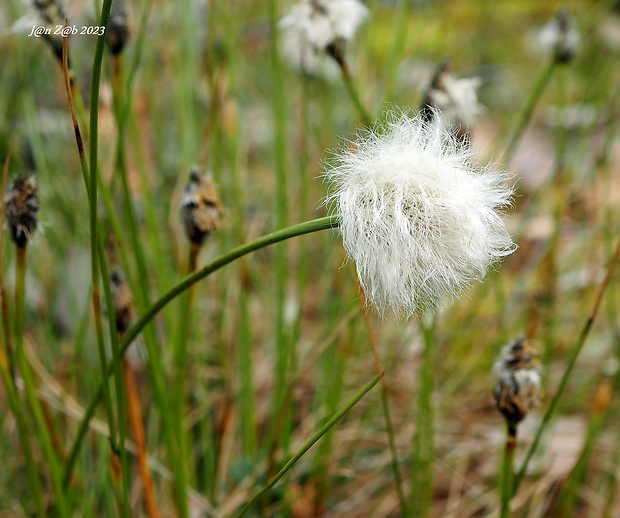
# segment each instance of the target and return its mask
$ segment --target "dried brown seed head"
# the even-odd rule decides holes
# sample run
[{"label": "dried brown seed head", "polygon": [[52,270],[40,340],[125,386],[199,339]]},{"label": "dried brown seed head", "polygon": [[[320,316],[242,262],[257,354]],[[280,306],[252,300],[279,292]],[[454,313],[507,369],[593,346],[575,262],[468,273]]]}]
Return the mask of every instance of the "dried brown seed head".
[{"label": "dried brown seed head", "polygon": [[5,212],[7,221],[12,233],[12,237],[18,247],[25,247],[37,227],[37,214],[39,209],[38,192],[38,188],[35,175],[32,173],[23,173],[17,177],[8,189],[5,198]]},{"label": "dried brown seed head", "polygon": [[50,24],[63,24],[66,16],[63,6],[56,0],[34,0],[34,6],[42,20]]},{"label": "dried brown seed head", "polygon": [[115,319],[117,331],[122,334],[126,332],[133,322],[135,315],[135,310],[132,297],[131,292],[124,276],[121,270],[115,268],[110,271],[111,290],[113,298]]},{"label": "dried brown seed head", "polygon": [[536,358],[536,352],[528,347],[522,335],[513,342],[503,348],[502,353],[494,365],[494,370],[497,376],[497,380],[494,390],[494,394],[498,410],[503,414],[508,423],[510,435],[516,435],[516,427],[525,417],[534,405],[538,403],[540,392],[540,365]]},{"label": "dried brown seed head", "polygon": [[186,185],[181,203],[181,214],[187,237],[193,244],[202,245],[206,238],[219,226],[221,219],[222,206],[219,200],[216,185],[208,175],[202,175],[197,167],[191,167],[189,181]]},{"label": "dried brown seed head", "polygon": [[113,55],[117,55],[121,53],[131,34],[131,24],[130,13],[124,1],[122,0],[114,0],[110,11],[110,15],[106,31],[108,44]]},{"label": "dried brown seed head", "polygon": [[[34,6],[39,16],[43,22],[51,28],[55,28],[64,24],[67,17],[64,9],[61,3],[57,0],[34,0]],[[44,38],[51,47],[58,62],[62,65],[62,51],[63,37],[52,29],[51,34],[43,33]]]}]

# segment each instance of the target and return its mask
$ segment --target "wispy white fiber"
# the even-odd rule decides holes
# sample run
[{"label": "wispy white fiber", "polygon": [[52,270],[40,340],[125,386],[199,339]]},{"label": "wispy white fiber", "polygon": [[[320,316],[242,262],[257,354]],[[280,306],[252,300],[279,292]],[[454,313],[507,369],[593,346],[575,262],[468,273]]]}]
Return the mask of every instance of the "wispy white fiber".
[{"label": "wispy white fiber", "polygon": [[440,82],[440,88],[429,88],[428,96],[434,106],[438,108],[443,116],[444,124],[452,130],[460,130],[471,129],[478,115],[483,112],[483,106],[478,102],[477,91],[481,83],[480,77],[476,77],[456,79],[451,74],[444,74]]},{"label": "wispy white fiber", "polygon": [[556,59],[560,62],[568,62],[572,60],[578,52],[581,41],[581,37],[569,12],[565,9],[560,9],[555,17],[547,22],[543,27],[538,34],[538,40],[541,47],[547,52],[555,55]]},{"label": "wispy white fiber", "polygon": [[288,14],[281,19],[279,25],[282,32],[282,50],[288,61],[295,67],[306,72],[313,72],[318,67],[319,61],[318,56],[330,45],[338,41],[346,42],[351,40],[360,24],[368,17],[368,10],[366,6],[357,0],[304,0],[292,7]]},{"label": "wispy white fiber", "polygon": [[340,215],[343,243],[349,257],[355,261],[360,280],[368,301],[383,315],[388,308],[400,316],[408,317],[423,310],[432,309],[458,296],[473,281],[482,279],[492,264],[516,249],[500,215],[500,210],[510,204],[511,190],[503,184],[508,174],[493,171],[489,165],[482,167],[473,160],[471,149],[442,128],[440,114],[434,114],[432,123],[425,123],[419,115],[413,116],[408,112],[390,111],[385,122],[370,130],[361,130],[350,148],[338,152],[327,166],[324,176],[330,187],[326,202],[332,212]]}]

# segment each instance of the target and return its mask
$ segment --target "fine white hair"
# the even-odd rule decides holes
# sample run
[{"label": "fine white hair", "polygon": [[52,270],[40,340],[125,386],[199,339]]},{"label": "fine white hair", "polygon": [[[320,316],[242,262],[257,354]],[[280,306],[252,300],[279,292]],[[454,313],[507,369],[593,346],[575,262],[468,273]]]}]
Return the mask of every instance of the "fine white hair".
[{"label": "fine white hair", "polygon": [[491,265],[516,249],[500,215],[501,210],[509,205],[512,192],[505,184],[507,173],[493,171],[491,165],[481,166],[474,162],[471,149],[442,127],[440,114],[435,112],[432,122],[426,123],[419,115],[393,110],[386,114],[385,122],[358,132],[356,140],[334,156],[327,165],[324,176],[330,187],[325,201],[331,212],[340,215],[340,228],[346,253],[355,261],[359,278],[367,299],[382,315],[389,309],[399,316],[409,317],[421,310],[431,310],[459,295],[473,280],[482,280]]}]

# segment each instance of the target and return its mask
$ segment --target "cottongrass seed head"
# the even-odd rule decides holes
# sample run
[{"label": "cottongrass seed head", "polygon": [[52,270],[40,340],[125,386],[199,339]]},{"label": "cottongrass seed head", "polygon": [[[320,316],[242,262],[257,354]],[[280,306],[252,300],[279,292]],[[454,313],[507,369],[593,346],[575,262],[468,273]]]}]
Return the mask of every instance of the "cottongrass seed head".
[{"label": "cottongrass seed head", "polygon": [[538,39],[540,44],[547,52],[552,53],[556,63],[563,64],[570,63],[576,56],[579,50],[581,39],[580,34],[569,11],[565,8],[560,8],[555,17],[548,22],[540,31],[538,35]]},{"label": "cottongrass seed head", "polygon": [[481,79],[476,77],[456,79],[449,71],[449,60],[445,60],[437,68],[430,83],[425,92],[420,111],[425,121],[430,122],[435,113],[440,112],[442,116],[443,125],[456,135],[461,140],[467,139],[477,117],[484,111],[484,107],[478,102],[477,90],[481,84]]},{"label": "cottongrass seed head", "polygon": [[372,129],[359,132],[352,149],[340,151],[328,165],[324,176],[330,187],[325,201],[332,212],[341,215],[340,227],[346,252],[356,263],[359,277],[367,299],[383,315],[389,308],[398,316],[408,317],[423,310],[433,310],[444,302],[458,296],[473,280],[481,280],[493,263],[514,251],[515,247],[498,211],[509,204],[512,191],[503,184],[507,174],[493,171],[490,166],[481,167],[474,162],[471,149],[442,127],[439,113],[434,115],[433,122],[425,123],[420,115],[392,111],[386,114],[386,122]]},{"label": "cottongrass seed head", "polygon": [[282,32],[282,50],[288,61],[297,69],[310,73],[315,71],[319,65],[317,57],[320,53],[327,51],[330,46],[337,45],[342,45],[353,38],[357,29],[369,14],[366,6],[357,0],[304,0],[291,8],[288,14],[280,20],[279,25]]}]

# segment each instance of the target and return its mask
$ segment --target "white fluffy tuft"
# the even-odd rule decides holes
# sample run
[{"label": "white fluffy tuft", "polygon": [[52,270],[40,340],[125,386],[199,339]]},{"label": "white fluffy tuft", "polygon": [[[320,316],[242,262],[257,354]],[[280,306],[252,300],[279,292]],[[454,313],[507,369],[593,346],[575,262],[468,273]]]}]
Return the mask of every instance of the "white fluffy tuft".
[{"label": "white fluffy tuft", "polygon": [[510,204],[511,190],[504,185],[507,174],[492,171],[490,166],[481,167],[472,160],[472,151],[442,128],[438,112],[433,123],[427,124],[418,116],[393,111],[388,113],[384,124],[359,133],[353,149],[340,151],[328,166],[324,177],[331,187],[326,202],[332,212],[341,215],[340,227],[346,252],[356,263],[359,277],[368,301],[383,315],[389,308],[399,316],[409,317],[421,310],[434,309],[445,301],[460,295],[473,280],[482,280],[491,264],[516,250],[498,211]]},{"label": "white fluffy tuft", "polygon": [[319,66],[319,55],[331,44],[339,40],[347,42],[353,38],[357,29],[369,14],[368,8],[357,0],[303,0],[291,8],[288,14],[280,20],[279,25],[282,32],[282,49],[286,58],[295,68],[310,73],[315,71]]},{"label": "white fluffy tuft", "polygon": [[456,79],[449,74],[445,74],[441,82],[441,88],[431,88],[428,95],[433,104],[442,114],[444,123],[444,127],[448,128],[452,131],[459,131],[470,129],[478,116],[484,109],[482,105],[478,103],[477,91],[481,83],[481,79],[477,77]]}]

